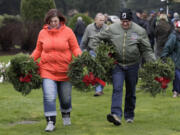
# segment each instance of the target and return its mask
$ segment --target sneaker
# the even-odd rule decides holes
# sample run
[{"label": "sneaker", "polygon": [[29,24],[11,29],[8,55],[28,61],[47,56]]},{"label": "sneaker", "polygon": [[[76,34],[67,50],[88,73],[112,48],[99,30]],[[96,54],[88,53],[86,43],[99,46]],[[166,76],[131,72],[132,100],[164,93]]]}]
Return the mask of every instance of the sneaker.
[{"label": "sneaker", "polygon": [[93,95],[96,96],[100,96],[104,94],[103,92],[97,92]]},{"label": "sneaker", "polygon": [[173,93],[173,98],[175,98],[179,95],[178,94],[175,90]]},{"label": "sneaker", "polygon": [[119,117],[117,115],[113,114],[108,114],[107,116],[107,120],[117,126],[121,125],[121,121]]},{"label": "sneaker", "polygon": [[46,132],[52,132],[55,128],[55,124],[54,126],[53,121],[49,121],[45,129]]},{"label": "sneaker", "polygon": [[62,118],[64,126],[68,126],[72,124],[71,123],[70,117],[64,117]]},{"label": "sneaker", "polygon": [[128,118],[130,119],[126,119],[126,122],[129,123],[133,123],[134,121],[135,120]]}]

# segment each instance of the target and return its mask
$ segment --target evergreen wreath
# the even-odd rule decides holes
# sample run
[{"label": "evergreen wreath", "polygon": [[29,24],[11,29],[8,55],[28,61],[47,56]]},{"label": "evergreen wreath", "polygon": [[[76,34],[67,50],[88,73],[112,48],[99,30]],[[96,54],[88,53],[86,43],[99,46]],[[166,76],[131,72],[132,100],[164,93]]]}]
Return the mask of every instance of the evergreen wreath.
[{"label": "evergreen wreath", "polygon": [[96,51],[96,59],[97,63],[98,63],[103,66],[106,71],[105,74],[102,79],[108,83],[110,83],[111,85],[112,81],[112,69],[114,68],[115,64],[119,63],[117,61],[119,56],[118,55],[117,50],[116,52],[115,47],[112,43],[108,42],[103,42],[102,40],[101,42],[97,48]]},{"label": "evergreen wreath", "polygon": [[70,63],[69,68],[68,76],[70,79],[70,81],[74,87],[81,91],[90,91],[98,82],[99,81],[104,85],[105,85],[101,78],[106,78],[104,77],[105,73],[105,70],[103,66],[97,63],[98,62],[94,60],[96,59],[90,55],[89,52],[85,51],[84,51],[81,56],[76,57],[73,57],[73,61]]},{"label": "evergreen wreath", "polygon": [[157,96],[155,95],[163,91],[167,88],[169,82],[173,80],[174,78],[174,73],[175,69],[173,61],[169,58],[165,62],[160,59],[154,62],[148,62],[143,65],[143,68],[140,69],[139,77],[141,78],[140,87],[146,91],[146,92],[150,92],[152,96]]},{"label": "evergreen wreath", "polygon": [[41,78],[39,74],[39,67],[37,63],[28,55],[24,54],[18,54],[10,61],[11,63],[7,70],[7,74],[9,82],[12,83],[15,90],[22,93],[22,95],[26,95],[30,93],[32,89],[39,89],[41,86],[41,82],[42,82]]},{"label": "evergreen wreath", "polygon": [[115,58],[116,54],[117,54],[115,50],[113,45],[109,43],[101,42],[97,48],[96,51],[96,57],[92,57],[87,51],[83,52],[82,55],[77,57],[78,58],[73,58],[73,60],[69,66],[69,68],[68,77],[70,78],[70,82],[79,90],[84,91],[89,91],[96,85],[100,83],[100,84],[105,85],[105,82],[110,83],[112,83],[112,78],[111,71],[116,63]]}]

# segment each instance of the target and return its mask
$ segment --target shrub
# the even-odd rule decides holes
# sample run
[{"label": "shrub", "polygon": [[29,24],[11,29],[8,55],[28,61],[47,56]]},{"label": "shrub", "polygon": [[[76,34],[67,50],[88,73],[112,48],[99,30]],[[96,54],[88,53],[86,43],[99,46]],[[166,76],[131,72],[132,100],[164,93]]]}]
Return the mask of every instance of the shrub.
[{"label": "shrub", "polygon": [[38,35],[39,32],[41,28],[41,24],[38,22],[30,22],[26,23],[26,25],[24,29],[25,29],[25,33],[22,44],[21,49],[24,51],[28,52],[32,52],[34,49],[35,48]]},{"label": "shrub", "polygon": [[82,17],[84,22],[85,22],[86,26],[94,21],[93,20],[91,17],[90,17],[86,15],[82,14],[78,13],[80,14],[77,14],[70,19],[69,18],[68,25],[69,27],[74,30],[76,22],[77,22],[77,19],[80,15]]},{"label": "shrub", "polygon": [[21,20],[20,16],[6,15],[6,14],[2,16],[1,15],[2,20],[0,24],[0,44],[3,51],[5,51],[9,50],[9,49],[14,47],[14,45],[20,45],[22,41],[24,33],[23,30],[22,25],[23,27],[22,23],[23,24]]}]

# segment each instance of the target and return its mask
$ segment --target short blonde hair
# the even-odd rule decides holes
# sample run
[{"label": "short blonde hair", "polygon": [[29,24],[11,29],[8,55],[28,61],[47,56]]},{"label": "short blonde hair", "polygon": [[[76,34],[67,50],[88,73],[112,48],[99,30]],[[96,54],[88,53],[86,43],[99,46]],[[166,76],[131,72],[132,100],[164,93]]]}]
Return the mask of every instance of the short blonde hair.
[{"label": "short blonde hair", "polygon": [[160,14],[160,20],[164,20],[168,22],[168,18],[166,14]]}]

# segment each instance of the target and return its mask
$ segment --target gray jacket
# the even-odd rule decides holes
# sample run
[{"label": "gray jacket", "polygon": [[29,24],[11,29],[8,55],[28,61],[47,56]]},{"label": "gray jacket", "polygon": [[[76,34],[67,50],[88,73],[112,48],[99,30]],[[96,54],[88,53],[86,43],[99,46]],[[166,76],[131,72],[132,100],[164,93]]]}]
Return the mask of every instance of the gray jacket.
[{"label": "gray jacket", "polygon": [[104,23],[103,25],[100,29],[96,28],[95,23],[91,23],[93,24],[89,24],[86,29],[82,38],[82,40],[80,46],[81,50],[95,50],[95,48],[93,48],[92,41],[93,36],[94,36],[100,32],[105,30],[107,27],[106,23],[105,25]]},{"label": "gray jacket", "polygon": [[146,61],[153,61],[155,60],[155,56],[150,45],[150,44],[146,31],[141,27],[133,22],[132,23],[132,24],[128,30],[124,30],[121,25],[120,23],[115,23],[109,26],[106,30],[101,32],[95,36],[93,38],[93,48],[96,48],[100,42],[102,40],[109,41],[114,44],[118,54],[119,54],[119,58],[117,58],[118,62],[121,66],[129,66],[135,64],[139,62],[142,55],[144,57]]}]

